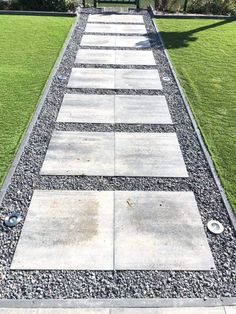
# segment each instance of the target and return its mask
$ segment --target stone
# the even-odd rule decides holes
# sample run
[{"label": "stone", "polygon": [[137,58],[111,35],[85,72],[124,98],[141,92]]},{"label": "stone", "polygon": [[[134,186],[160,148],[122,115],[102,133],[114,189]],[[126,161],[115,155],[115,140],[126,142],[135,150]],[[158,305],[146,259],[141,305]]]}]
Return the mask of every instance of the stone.
[{"label": "stone", "polygon": [[110,132],[86,132],[64,131],[54,131],[53,133],[40,174],[43,175],[95,175],[114,176],[114,134]]},{"label": "stone", "polygon": [[126,25],[118,24],[99,24],[94,23],[94,24],[89,23],[86,25],[85,32],[88,33],[102,33],[121,34],[141,34],[143,35],[147,33],[146,28],[144,24],[139,25],[131,24],[124,24]]},{"label": "stone", "polygon": [[93,49],[80,49],[77,54],[76,63],[87,64],[104,64],[127,65],[156,65],[154,57],[152,51],[132,50],[115,50]]},{"label": "stone", "polygon": [[104,95],[70,94],[65,94],[60,110],[58,115],[57,122],[63,122],[86,123],[114,123],[114,103],[115,95]]},{"label": "stone", "polygon": [[151,96],[141,95],[115,95],[115,122],[120,123],[155,124],[172,124],[171,117],[168,108],[165,97],[163,96],[159,96],[155,95]]},{"label": "stone", "polygon": [[125,123],[134,124],[132,123],[141,124],[172,124],[172,122],[166,101],[164,96],[159,96],[155,95],[151,96],[141,95],[103,95],[71,94],[65,94],[58,116],[57,122],[91,123]]},{"label": "stone", "polygon": [[115,269],[120,270],[209,270],[216,268],[213,259],[202,224],[195,198],[193,192],[151,191],[116,191],[115,198]]},{"label": "stone", "polygon": [[162,177],[188,177],[188,175],[182,155],[179,145],[177,137],[175,133],[115,133],[115,176],[139,176]]},{"label": "stone", "polygon": [[73,68],[68,84],[68,88],[74,88],[113,89],[145,89],[162,90],[162,85],[160,79],[159,74],[157,70],[145,69],[113,69],[91,68]]},{"label": "stone", "polygon": [[105,270],[113,269],[113,191],[68,191],[58,190],[44,191],[36,190],[33,195],[32,199],[11,266],[11,269],[36,269],[40,270],[55,269],[64,269],[74,270],[84,269]]},{"label": "stone", "polygon": [[81,46],[100,47],[111,47],[132,48],[137,48],[135,49],[144,48],[149,48],[151,47],[149,39],[147,36],[125,36],[119,35],[121,36],[111,35],[83,35],[81,42]]},{"label": "stone", "polygon": [[88,22],[95,22],[114,23],[138,23],[143,24],[143,16],[141,15],[136,15],[126,14],[128,15],[122,14],[90,14],[88,18]]}]

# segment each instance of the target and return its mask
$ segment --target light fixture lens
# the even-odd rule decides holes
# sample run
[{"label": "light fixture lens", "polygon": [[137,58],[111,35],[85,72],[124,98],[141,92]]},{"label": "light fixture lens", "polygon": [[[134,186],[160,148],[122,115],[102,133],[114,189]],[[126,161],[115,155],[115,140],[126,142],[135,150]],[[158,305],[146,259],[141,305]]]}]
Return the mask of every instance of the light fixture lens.
[{"label": "light fixture lens", "polygon": [[224,227],[223,226],[219,221],[215,220],[210,220],[207,225],[208,230],[211,232],[215,234],[220,234],[224,231]]}]

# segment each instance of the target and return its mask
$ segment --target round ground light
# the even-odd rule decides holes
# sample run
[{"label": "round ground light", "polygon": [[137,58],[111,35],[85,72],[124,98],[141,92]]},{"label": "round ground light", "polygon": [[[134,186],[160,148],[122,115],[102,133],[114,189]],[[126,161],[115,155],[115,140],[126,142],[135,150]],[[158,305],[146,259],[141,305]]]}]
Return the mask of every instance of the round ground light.
[{"label": "round ground light", "polygon": [[165,76],[161,79],[163,79],[163,81],[168,82],[171,80],[169,77]]},{"label": "round ground light", "polygon": [[209,231],[215,234],[220,234],[224,231],[224,227],[223,226],[219,221],[215,220],[211,220],[207,223],[207,227]]},{"label": "round ground light", "polygon": [[5,217],[4,224],[8,227],[13,227],[17,225],[22,219],[21,215],[17,213],[14,212]]}]

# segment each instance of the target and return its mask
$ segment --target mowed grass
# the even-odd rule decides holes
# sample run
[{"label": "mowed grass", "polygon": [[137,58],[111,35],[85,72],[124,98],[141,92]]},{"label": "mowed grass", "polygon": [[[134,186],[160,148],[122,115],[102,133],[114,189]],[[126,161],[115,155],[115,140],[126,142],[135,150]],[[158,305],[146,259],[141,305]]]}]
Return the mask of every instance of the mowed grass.
[{"label": "mowed grass", "polygon": [[35,110],[39,97],[58,56],[68,33],[74,21],[73,18],[56,17],[0,16],[0,184],[2,184],[3,180],[12,161],[28,124]]},{"label": "mowed grass", "polygon": [[236,21],[228,20],[205,20],[195,19],[189,20],[165,19],[155,20],[157,24],[166,47],[191,108],[208,148],[225,190],[233,208],[236,213]]}]

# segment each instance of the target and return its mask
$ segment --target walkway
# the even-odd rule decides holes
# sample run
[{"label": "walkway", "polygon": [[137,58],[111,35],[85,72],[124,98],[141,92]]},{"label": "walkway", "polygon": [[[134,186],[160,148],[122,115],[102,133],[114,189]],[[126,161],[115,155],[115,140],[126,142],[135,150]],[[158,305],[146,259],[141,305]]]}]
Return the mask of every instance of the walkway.
[{"label": "walkway", "polygon": [[[29,271],[41,289],[40,296],[43,298],[203,297],[212,291],[211,298],[233,290],[234,276],[228,273],[226,289],[220,254],[223,247],[230,262],[233,255],[232,249],[235,240],[231,226],[227,227],[227,233],[217,238],[207,231],[205,222],[226,212],[162,51],[157,57],[154,39],[156,35],[147,22],[144,23],[145,15],[111,14],[89,14],[86,22],[75,31],[85,30],[74,57],[74,63],[68,78],[58,77],[56,87],[65,85],[64,95],[57,91],[48,100],[48,106],[41,113],[47,120],[50,114],[57,115],[56,123],[41,124],[41,133],[36,141],[32,140],[35,152],[34,158],[31,157],[23,164],[30,173],[30,158],[32,159],[39,170],[34,180],[33,191],[26,195],[30,203],[22,230],[19,229],[13,238],[18,244],[12,250],[15,254],[10,258],[10,270],[24,278],[25,297],[37,298],[37,291],[28,294],[30,289],[34,289],[30,278],[30,284],[27,284]],[[108,309],[69,309],[63,313],[96,314],[235,314],[235,308]],[[19,313],[62,313],[56,309],[46,312],[43,309],[36,312],[24,309]],[[57,113],[49,109],[56,106],[61,96],[64,96]],[[229,224],[226,213],[221,220],[225,227]],[[0,312],[4,314],[18,313],[9,309]],[[22,285],[17,290],[22,298]],[[48,143],[48,134],[54,128]],[[76,46],[73,42],[70,49]]]}]

